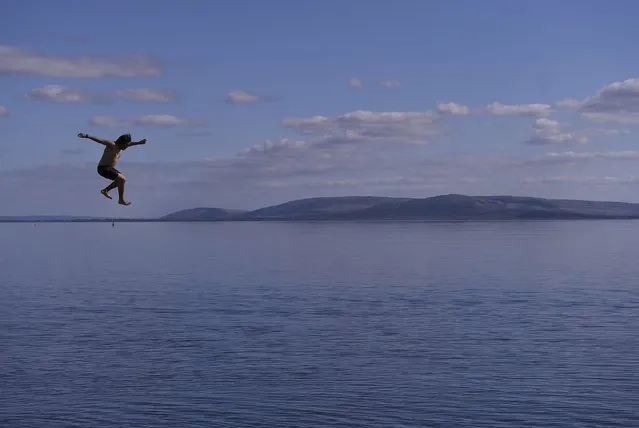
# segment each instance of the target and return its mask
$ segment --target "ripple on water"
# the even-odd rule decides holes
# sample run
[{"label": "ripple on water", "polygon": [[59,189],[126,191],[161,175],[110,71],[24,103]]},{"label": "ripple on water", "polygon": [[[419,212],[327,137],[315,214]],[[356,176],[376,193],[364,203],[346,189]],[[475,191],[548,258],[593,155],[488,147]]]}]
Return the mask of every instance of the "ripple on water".
[{"label": "ripple on water", "polygon": [[[274,427],[463,427],[639,427],[639,286],[639,265],[633,261],[639,244],[627,239],[627,224],[612,222],[521,223],[514,224],[346,225],[299,224],[187,225],[200,231],[187,234],[178,224],[126,225],[103,232],[98,225],[42,225],[38,234],[26,229],[0,227],[0,240],[17,243],[11,250],[0,248],[0,369],[0,422],[7,427],[177,427]],[[127,248],[131,257],[119,258],[117,270],[103,268],[103,254],[86,250],[98,240],[107,248]],[[69,242],[68,251],[60,251],[60,242]],[[19,266],[29,256],[29,270]],[[596,245],[605,236],[607,246]]]}]

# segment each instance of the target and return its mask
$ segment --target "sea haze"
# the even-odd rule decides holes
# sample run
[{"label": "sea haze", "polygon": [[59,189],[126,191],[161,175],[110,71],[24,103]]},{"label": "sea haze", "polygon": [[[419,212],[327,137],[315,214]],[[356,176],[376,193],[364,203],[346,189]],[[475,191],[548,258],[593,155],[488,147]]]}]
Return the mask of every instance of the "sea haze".
[{"label": "sea haze", "polygon": [[631,427],[639,426],[639,277],[637,221],[546,221],[441,223],[265,222],[109,223],[0,223],[0,405],[0,425],[8,427],[285,427]]}]

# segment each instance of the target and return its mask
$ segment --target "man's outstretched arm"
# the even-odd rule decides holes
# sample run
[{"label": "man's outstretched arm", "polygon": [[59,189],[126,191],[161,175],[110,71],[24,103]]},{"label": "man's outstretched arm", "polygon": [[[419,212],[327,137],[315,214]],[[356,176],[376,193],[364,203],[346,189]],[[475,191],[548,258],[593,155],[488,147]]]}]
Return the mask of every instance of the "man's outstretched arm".
[{"label": "man's outstretched arm", "polygon": [[77,137],[90,139],[98,143],[109,146],[116,144],[113,141],[96,137],[85,133],[79,133]]},{"label": "man's outstretched arm", "polygon": [[138,141],[129,143],[127,146],[131,146],[140,145],[146,144],[147,140],[145,139],[143,139]]}]

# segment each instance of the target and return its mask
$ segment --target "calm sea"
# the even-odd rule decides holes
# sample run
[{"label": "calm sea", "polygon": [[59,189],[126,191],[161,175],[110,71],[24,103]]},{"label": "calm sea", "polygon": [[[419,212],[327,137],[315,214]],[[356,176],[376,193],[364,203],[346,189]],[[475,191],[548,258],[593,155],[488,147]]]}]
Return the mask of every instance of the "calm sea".
[{"label": "calm sea", "polygon": [[271,223],[73,224],[0,224],[0,426],[8,427],[493,427],[639,427],[639,221],[541,222],[429,223]]}]

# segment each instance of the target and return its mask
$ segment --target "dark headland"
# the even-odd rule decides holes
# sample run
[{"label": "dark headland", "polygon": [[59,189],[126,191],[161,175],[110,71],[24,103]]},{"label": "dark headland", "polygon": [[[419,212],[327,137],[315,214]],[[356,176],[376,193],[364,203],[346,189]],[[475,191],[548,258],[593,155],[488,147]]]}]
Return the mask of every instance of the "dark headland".
[{"label": "dark headland", "polygon": [[[425,198],[404,198],[359,196],[341,197],[325,197],[301,199],[253,210],[241,210],[205,207],[188,209],[171,213],[158,218],[116,218],[117,222],[184,222],[207,221],[348,221],[409,221],[430,220],[434,221],[513,220],[599,219],[639,219],[639,203],[615,202],[541,198],[516,196],[471,196],[451,194]],[[88,222],[111,221],[113,218],[37,216],[0,217],[0,222]]]}]

